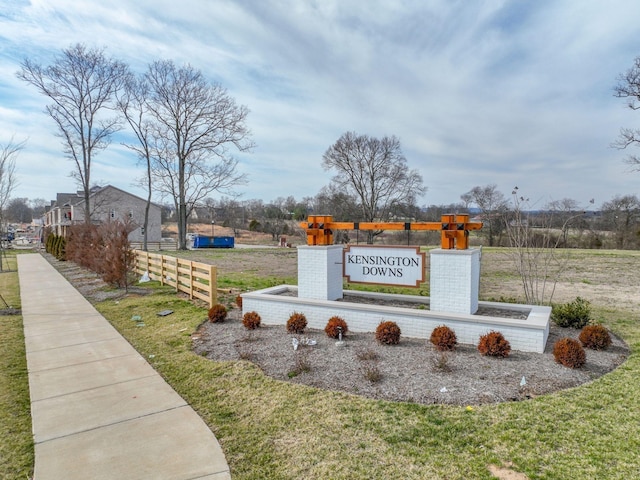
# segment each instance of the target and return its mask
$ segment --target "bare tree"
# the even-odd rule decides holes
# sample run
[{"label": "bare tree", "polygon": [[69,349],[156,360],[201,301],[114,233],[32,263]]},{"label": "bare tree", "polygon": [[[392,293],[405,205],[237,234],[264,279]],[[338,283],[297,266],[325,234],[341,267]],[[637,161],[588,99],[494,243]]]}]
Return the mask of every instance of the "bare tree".
[{"label": "bare tree", "polygon": [[4,215],[6,220],[21,223],[31,222],[33,218],[33,211],[29,205],[27,198],[12,198],[6,206]]},{"label": "bare tree", "polygon": [[[340,190],[359,199],[363,222],[371,222],[375,220],[388,221],[395,204],[416,204],[416,198],[426,192],[421,175],[415,170],[409,170],[406,159],[402,153],[399,140],[394,136],[379,139],[365,135],[358,135],[354,132],[346,132],[324,153],[322,163],[324,170],[333,170],[337,173],[331,180]],[[373,238],[383,231],[369,231],[367,242],[373,244]]]},{"label": "bare tree", "polygon": [[564,199],[551,201],[547,206],[548,212],[552,214],[551,217],[552,222],[551,227],[560,229],[562,237],[562,242],[558,245],[566,248],[569,244],[569,235],[570,231],[574,231],[586,228],[584,213],[576,200],[568,198],[562,198]]},{"label": "bare tree", "polygon": [[5,145],[0,146],[0,214],[4,212],[11,195],[11,194],[17,185],[15,174],[15,162],[19,152],[24,148],[26,141],[15,143],[14,142],[13,138]]},{"label": "bare tree", "polygon": [[203,203],[204,207],[209,211],[209,219],[215,222],[216,225],[220,224],[224,226],[232,228],[236,237],[240,235],[240,229],[244,228],[244,209],[240,202],[235,198],[224,196],[216,202],[213,198],[205,198]]},{"label": "bare tree", "polygon": [[53,102],[46,107],[46,112],[54,121],[58,129],[58,135],[63,139],[64,151],[68,158],[74,161],[75,169],[71,175],[82,186],[84,193],[85,222],[90,222],[90,213],[91,164],[94,155],[109,145],[111,135],[120,129],[118,116],[113,114],[115,93],[121,86],[127,71],[126,65],[119,61],[105,57],[103,49],[88,49],[81,43],[64,50],[50,66],[44,66],[25,58],[17,75],[21,79],[33,85]]},{"label": "bare tree", "polygon": [[[627,99],[627,107],[633,110],[640,110],[640,56],[635,58],[633,66],[623,74],[618,75],[618,83],[614,88],[614,96]],[[612,143],[613,148],[625,149],[629,146],[640,146],[640,129],[621,128],[618,139]],[[640,157],[636,155],[630,154],[625,161],[635,170],[640,171]]]},{"label": "bare tree", "polygon": [[217,84],[210,84],[199,71],[188,65],[178,69],[172,61],[158,61],[151,64],[145,76],[150,88],[148,105],[149,113],[153,118],[157,140],[152,169],[154,188],[162,194],[170,196],[173,200],[178,214],[178,240],[180,249],[186,249],[187,220],[196,204],[214,191],[225,193],[245,181],[244,175],[237,172],[237,161],[232,156],[228,148],[233,147],[242,153],[254,147],[250,139],[250,133],[245,123],[249,110],[244,106],[238,106],[223,87]]},{"label": "bare tree", "polygon": [[277,241],[280,237],[288,232],[287,219],[291,217],[289,210],[287,207],[287,201],[284,197],[279,197],[264,206],[264,218],[263,231],[271,234],[272,240]]},{"label": "bare tree", "polygon": [[118,98],[118,105],[137,140],[136,144],[124,144],[136,153],[140,162],[144,162],[146,169],[146,176],[140,181],[146,189],[147,193],[143,224],[143,250],[147,251],[148,223],[152,194],[152,157],[155,147],[154,127],[149,118],[147,104],[149,96],[149,88],[147,82],[142,78],[137,78],[131,73],[126,76],[122,93]]},{"label": "bare tree", "polygon": [[551,304],[557,282],[566,268],[569,258],[569,250],[558,248],[564,237],[563,233],[574,220],[584,216],[584,212],[581,211],[565,218],[559,229],[554,227],[554,222],[559,211],[553,209],[558,202],[553,202],[540,212],[535,215],[535,225],[531,218],[532,214],[529,199],[520,195],[516,186],[512,192],[512,205],[510,209],[504,212],[504,223],[511,247],[506,253],[512,258],[515,268],[521,279],[526,302],[535,305]]},{"label": "bare tree", "polygon": [[325,214],[332,215],[335,221],[362,221],[362,213],[358,203],[358,199],[346,192],[335,184],[330,184],[321,188],[317,195],[313,198],[312,205],[312,210],[319,214]]},{"label": "bare tree", "polygon": [[243,215],[246,215],[246,219],[250,230],[256,231],[258,226],[263,219],[264,211],[264,202],[260,199],[251,199],[243,201]]},{"label": "bare tree", "polygon": [[483,223],[483,227],[479,234],[486,236],[490,246],[494,246],[496,238],[504,231],[504,225],[503,221],[504,213],[507,209],[508,203],[503,194],[497,189],[497,185],[492,184],[483,187],[477,186],[460,196],[467,209],[471,204],[475,204],[481,212]]},{"label": "bare tree", "polygon": [[601,211],[607,226],[613,233],[615,240],[615,248],[622,249],[631,247],[640,230],[638,228],[638,223],[640,220],[640,201],[636,195],[627,195],[621,196],[617,195],[601,206]]},{"label": "bare tree", "polygon": [[[5,210],[9,201],[11,194],[17,185],[15,174],[15,161],[20,151],[24,148],[25,142],[14,143],[13,137],[6,145],[0,145],[0,230],[5,231]],[[2,246],[0,241],[0,271],[3,271],[2,252]]]},{"label": "bare tree", "polygon": [[49,203],[43,198],[36,198],[29,201],[29,205],[32,209],[34,218],[39,218],[43,216]]}]

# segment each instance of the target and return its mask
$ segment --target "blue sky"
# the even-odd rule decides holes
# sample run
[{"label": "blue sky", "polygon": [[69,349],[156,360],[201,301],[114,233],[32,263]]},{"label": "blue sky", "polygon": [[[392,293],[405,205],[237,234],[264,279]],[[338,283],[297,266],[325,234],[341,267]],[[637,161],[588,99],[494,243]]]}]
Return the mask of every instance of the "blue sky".
[{"label": "blue sky", "polygon": [[[331,178],[321,167],[322,154],[347,130],[372,136],[397,135],[410,167],[419,170],[429,191],[418,202],[423,205],[456,203],[473,186],[495,184],[507,197],[515,185],[538,206],[567,197],[587,207],[593,197],[596,206],[618,194],[638,194],[640,173],[632,173],[623,161],[626,153],[610,148],[621,127],[639,127],[640,114],[625,107],[625,102],[612,96],[617,76],[627,70],[640,52],[640,2],[633,0],[442,1],[268,0],[111,0],[107,2],[88,0],[0,0],[0,142],[28,140],[17,161],[18,186],[13,196],[52,200],[57,192],[77,190],[69,174],[74,165],[65,157],[52,120],[44,112],[47,99],[15,75],[25,57],[47,65],[64,49],[75,43],[106,48],[106,54],[128,62],[133,70],[141,72],[154,60],[169,59],[198,68],[211,80],[221,83],[236,100],[250,109],[248,121],[256,147],[251,154],[237,154],[241,170],[249,175],[249,184],[237,189],[241,200],[314,196]],[[141,172],[132,153],[116,142],[94,158],[92,181],[142,193],[132,185]]]}]

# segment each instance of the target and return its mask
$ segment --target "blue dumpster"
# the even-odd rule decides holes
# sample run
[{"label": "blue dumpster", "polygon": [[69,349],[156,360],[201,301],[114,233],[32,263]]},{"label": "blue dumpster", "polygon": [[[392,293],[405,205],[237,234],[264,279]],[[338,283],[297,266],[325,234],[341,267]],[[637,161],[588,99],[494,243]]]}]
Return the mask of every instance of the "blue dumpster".
[{"label": "blue dumpster", "polygon": [[217,237],[212,237],[212,247],[215,248],[234,248],[234,237],[228,236],[215,236]]},{"label": "blue dumpster", "polygon": [[213,237],[209,236],[199,236],[194,237],[193,242],[194,240],[193,247],[194,249],[199,248],[234,248],[234,237],[226,236],[217,236]]}]

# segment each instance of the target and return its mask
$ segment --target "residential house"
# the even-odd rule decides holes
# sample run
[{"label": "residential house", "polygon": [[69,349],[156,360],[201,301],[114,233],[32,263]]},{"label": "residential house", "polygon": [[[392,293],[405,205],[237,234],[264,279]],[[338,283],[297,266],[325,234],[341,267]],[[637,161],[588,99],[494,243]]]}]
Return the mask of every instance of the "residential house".
[{"label": "residential house", "polygon": [[[129,236],[130,242],[142,242],[144,238],[144,233],[143,229],[146,200],[115,187],[108,185],[104,187],[93,187],[90,194],[91,222],[95,224],[101,224],[115,220],[130,221],[134,227]],[[58,193],[55,199],[45,213],[45,226],[57,235],[66,235],[71,225],[84,223],[85,209],[83,192],[75,193]],[[149,213],[147,238],[148,242],[161,242],[161,206],[151,203]]]}]

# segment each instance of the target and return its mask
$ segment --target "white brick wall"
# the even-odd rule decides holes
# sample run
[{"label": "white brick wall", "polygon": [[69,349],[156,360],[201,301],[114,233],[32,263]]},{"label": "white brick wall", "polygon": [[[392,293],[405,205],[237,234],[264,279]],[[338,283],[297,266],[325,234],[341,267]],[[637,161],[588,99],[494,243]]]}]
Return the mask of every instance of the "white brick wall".
[{"label": "white brick wall", "polygon": [[476,312],[478,308],[480,265],[480,249],[455,250],[435,249],[430,251],[430,285],[431,307],[432,311],[472,314]]},{"label": "white brick wall", "polygon": [[298,246],[298,293],[301,298],[327,300],[334,300],[342,298],[343,274],[343,247],[339,244],[329,246]]},{"label": "white brick wall", "polygon": [[[459,342],[477,345],[480,336],[492,330],[500,331],[511,344],[513,350],[543,352],[547,342],[551,309],[547,307],[479,302],[480,249],[448,250],[438,249],[430,251],[431,277],[430,282],[431,298],[415,296],[349,292],[350,295],[363,295],[429,304],[430,310],[400,308],[333,301],[342,298],[343,247],[339,245],[325,246],[298,246],[298,287],[284,285],[242,295],[243,299],[243,313],[254,311],[259,313],[264,324],[285,325],[292,312],[303,312],[307,318],[309,328],[323,329],[331,316],[338,315],[344,318],[352,332],[374,332],[378,324],[384,320],[395,321],[401,329],[403,336],[428,339],[436,326],[447,325],[455,331]],[[521,320],[498,317],[484,317],[473,315],[478,309],[479,305],[529,311],[528,320]],[[297,290],[297,297],[276,295],[283,290]]]},{"label": "white brick wall", "polygon": [[[496,317],[483,317],[475,315],[381,306],[283,296],[275,294],[287,290],[297,290],[295,286],[285,285],[243,294],[243,313],[254,311],[258,312],[264,325],[285,325],[290,315],[294,312],[304,313],[307,319],[309,328],[324,329],[329,318],[335,315],[343,317],[352,332],[374,332],[378,324],[385,319],[398,323],[403,336],[428,339],[436,326],[446,325],[454,330],[460,343],[477,345],[480,336],[492,330],[500,331],[510,343],[512,349],[542,353],[546,346],[549,330],[550,307],[478,302],[482,305],[495,308],[518,309],[530,312],[527,320],[521,320]],[[404,295],[378,294],[350,291],[348,295],[363,295],[429,304],[429,298]]]}]

